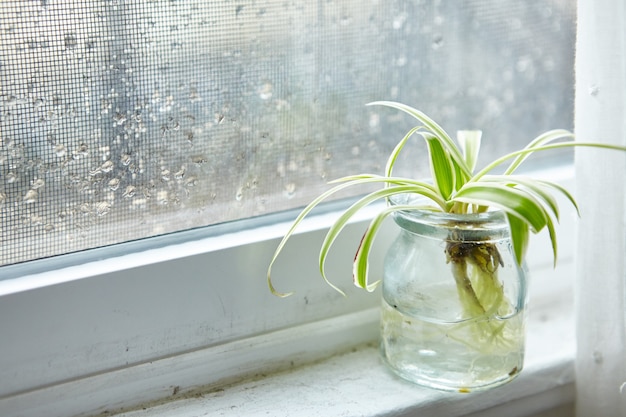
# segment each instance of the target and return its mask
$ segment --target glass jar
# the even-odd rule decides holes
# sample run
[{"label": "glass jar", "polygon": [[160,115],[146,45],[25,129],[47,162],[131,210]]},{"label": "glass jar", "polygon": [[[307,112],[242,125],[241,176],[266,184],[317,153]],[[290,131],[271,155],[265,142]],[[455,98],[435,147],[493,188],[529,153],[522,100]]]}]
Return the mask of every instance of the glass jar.
[{"label": "glass jar", "polygon": [[443,390],[465,392],[497,386],[513,379],[522,370],[525,344],[525,309],[527,297],[526,268],[517,264],[512,248],[506,215],[498,211],[476,214],[458,215],[421,210],[396,212],[393,219],[401,231],[387,252],[384,267],[380,349],[383,359],[396,374],[417,384]]}]

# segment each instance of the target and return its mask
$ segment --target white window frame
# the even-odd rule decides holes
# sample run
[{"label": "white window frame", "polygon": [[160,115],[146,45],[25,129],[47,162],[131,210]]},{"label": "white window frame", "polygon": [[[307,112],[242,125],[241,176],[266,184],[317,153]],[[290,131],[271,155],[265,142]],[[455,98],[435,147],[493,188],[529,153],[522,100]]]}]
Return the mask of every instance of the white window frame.
[{"label": "white window frame", "polygon": [[[281,290],[297,292],[285,300],[270,295],[264,275],[271,255],[290,223],[282,222],[163,246],[0,281],[0,408],[2,416],[78,416],[118,410],[204,388],[209,390],[261,374],[294,368],[377,340],[379,297],[353,288],[350,282],[351,261],[363,228],[377,207],[372,207],[349,225],[328,262],[328,274],[349,293],[346,299],[325,285],[317,271],[317,251],[325,230],[337,215],[336,211],[311,217],[293,239],[275,267],[275,285]],[[537,281],[532,288],[531,303],[551,311],[570,302],[575,215],[562,203],[564,212],[560,232],[560,265],[554,274],[547,236],[535,238],[528,259]],[[381,269],[383,247],[394,235],[389,227],[378,237],[372,263],[372,274]],[[570,403],[572,377],[557,379],[552,388],[569,391],[544,407]],[[570,186],[573,182],[573,166],[545,171],[541,174]],[[573,367],[573,353],[566,350],[551,370],[567,374]],[[429,407],[432,397],[422,397],[419,407]],[[525,388],[532,388],[533,376],[527,373]],[[380,362],[374,361],[371,368],[380,370]],[[542,393],[531,389],[526,397]],[[463,408],[455,416],[472,410]],[[484,404],[494,407],[495,400]]]}]

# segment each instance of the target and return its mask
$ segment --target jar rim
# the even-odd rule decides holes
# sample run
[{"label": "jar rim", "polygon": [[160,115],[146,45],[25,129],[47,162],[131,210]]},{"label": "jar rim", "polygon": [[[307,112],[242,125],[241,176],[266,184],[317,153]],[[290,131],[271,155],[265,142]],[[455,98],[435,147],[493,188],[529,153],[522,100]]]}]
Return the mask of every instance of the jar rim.
[{"label": "jar rim", "polygon": [[415,210],[401,210],[394,213],[394,220],[401,226],[406,228],[407,223],[414,223],[425,224],[447,228],[487,229],[492,230],[504,229],[508,230],[508,223],[504,210],[496,209],[480,213],[449,213],[433,209],[429,209],[429,200],[419,195],[413,194],[399,194],[391,196],[388,200],[389,206],[400,205],[415,205]]}]

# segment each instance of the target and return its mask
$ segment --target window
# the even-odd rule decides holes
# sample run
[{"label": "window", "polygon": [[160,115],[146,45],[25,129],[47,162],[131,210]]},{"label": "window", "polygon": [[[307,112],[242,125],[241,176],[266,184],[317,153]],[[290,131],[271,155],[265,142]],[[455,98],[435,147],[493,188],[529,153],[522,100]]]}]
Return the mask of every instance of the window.
[{"label": "window", "polygon": [[[380,154],[387,154],[410,126],[406,118],[381,108],[365,107],[366,102],[383,99],[406,102],[427,112],[452,132],[460,128],[482,128],[492,156],[513,148],[550,127],[572,128],[573,92],[574,6],[569,2],[474,2],[460,6],[448,2],[382,1],[253,2],[207,1],[3,1],[0,81],[2,86],[0,151],[2,235],[1,266],[278,212],[301,206],[325,187],[326,181],[354,172],[381,172]],[[405,169],[416,176],[427,172],[414,154],[406,157]]]},{"label": "window", "polygon": [[[380,159],[412,125],[393,112],[363,106],[369,101],[390,98],[424,109],[450,130],[481,127],[493,153],[500,154],[551,127],[572,128],[575,7],[569,2],[481,1],[461,5],[434,1],[251,2],[99,1],[3,1],[0,43],[0,121],[1,279],[0,298],[0,409],[40,409],[42,415],[76,415],[167,395],[179,385],[183,391],[209,375],[223,382],[260,365],[277,366],[281,348],[315,352],[309,358],[322,356],[372,338],[377,298],[354,292],[345,300],[320,283],[313,261],[294,256],[313,250],[332,212],[309,220],[275,272],[295,279],[296,297],[278,301],[266,292],[263,270],[285,226],[273,215],[302,205],[326,186],[327,180],[356,171],[380,171]],[[129,375],[150,381],[157,362],[173,372],[158,390],[125,392]],[[215,353],[205,372],[189,372],[181,358],[208,350]],[[403,169],[419,176],[423,167],[415,165],[420,145],[402,161]],[[59,255],[99,247],[88,263]],[[353,330],[348,333],[318,324],[337,317]],[[269,340],[283,334],[284,345],[249,344],[253,335]],[[328,345],[318,345],[313,330],[339,337]],[[304,324],[300,346],[286,329]],[[329,259],[329,270],[340,276],[347,266]],[[351,258],[354,248],[339,244],[338,258]],[[346,231],[355,239],[361,234],[358,222]],[[123,243],[153,236],[139,248]],[[254,227],[238,219],[259,219]]]}]

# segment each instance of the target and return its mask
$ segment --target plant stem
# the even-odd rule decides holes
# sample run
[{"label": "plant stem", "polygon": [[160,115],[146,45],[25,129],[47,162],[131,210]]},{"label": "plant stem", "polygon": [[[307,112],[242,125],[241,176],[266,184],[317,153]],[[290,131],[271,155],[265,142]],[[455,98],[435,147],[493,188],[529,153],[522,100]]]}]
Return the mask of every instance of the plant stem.
[{"label": "plant stem", "polygon": [[477,296],[472,285],[471,281],[466,273],[467,269],[467,263],[464,257],[459,258],[451,258],[451,264],[452,271],[455,279],[460,300],[464,310],[465,315],[472,317],[477,317],[485,314],[485,310]]},{"label": "plant stem", "polygon": [[484,341],[493,342],[500,339],[505,324],[491,319],[498,314],[502,315],[508,313],[509,306],[504,294],[503,287],[497,277],[497,271],[502,262],[500,255],[495,245],[491,243],[459,242],[452,239],[447,243],[446,250],[447,261],[451,264],[452,273],[455,280],[464,318],[469,319],[476,324],[478,346]]}]

